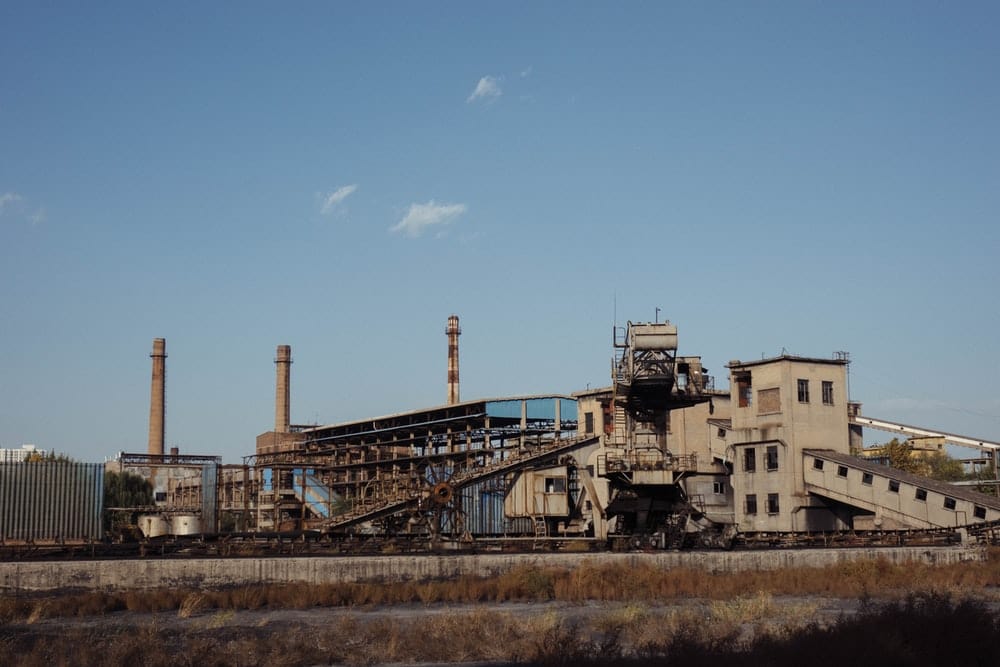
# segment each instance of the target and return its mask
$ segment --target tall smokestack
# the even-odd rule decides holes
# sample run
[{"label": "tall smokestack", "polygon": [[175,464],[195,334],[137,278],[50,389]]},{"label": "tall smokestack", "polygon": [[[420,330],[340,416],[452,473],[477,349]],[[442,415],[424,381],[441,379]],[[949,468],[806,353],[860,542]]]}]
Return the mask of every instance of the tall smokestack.
[{"label": "tall smokestack", "polygon": [[458,339],[461,334],[461,330],[459,326],[459,318],[455,315],[451,315],[448,319],[448,323],[446,332],[448,339],[448,372],[447,376],[448,390],[447,404],[455,404],[460,401],[459,388],[459,348]]},{"label": "tall smokestack", "polygon": [[275,429],[279,433],[290,433],[290,367],[292,362],[290,345],[278,345],[275,359],[276,369]]},{"label": "tall smokestack", "polygon": [[164,451],[165,429],[165,383],[166,377],[165,360],[167,356],[165,349],[165,339],[156,337],[153,341],[153,349],[150,355],[152,359],[152,374],[148,449],[148,455],[162,456]]}]

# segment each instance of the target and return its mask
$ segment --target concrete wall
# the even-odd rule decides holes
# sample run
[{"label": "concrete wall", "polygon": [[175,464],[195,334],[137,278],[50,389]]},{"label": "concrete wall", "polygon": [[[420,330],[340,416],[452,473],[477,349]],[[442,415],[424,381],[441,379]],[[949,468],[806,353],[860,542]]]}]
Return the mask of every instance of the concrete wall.
[{"label": "concrete wall", "polygon": [[595,566],[652,564],[664,568],[689,567],[717,573],[804,567],[822,567],[850,561],[881,558],[895,564],[916,562],[942,564],[984,560],[985,552],[979,548],[956,547],[915,547],[907,548],[685,552],[643,553],[474,555],[210,559],[166,559],[57,562],[18,562],[0,563],[0,591],[19,592],[65,589],[88,590],[116,590],[167,587],[200,587],[209,588],[253,584],[299,582],[313,584],[336,582],[427,580],[467,575],[494,576],[519,567],[575,568],[586,564]]}]

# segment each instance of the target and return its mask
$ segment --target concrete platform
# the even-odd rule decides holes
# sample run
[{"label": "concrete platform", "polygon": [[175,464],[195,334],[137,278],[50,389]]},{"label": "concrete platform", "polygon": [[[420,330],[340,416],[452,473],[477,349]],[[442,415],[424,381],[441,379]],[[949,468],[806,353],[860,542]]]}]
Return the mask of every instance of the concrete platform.
[{"label": "concrete platform", "polygon": [[583,565],[651,565],[664,568],[688,567],[718,573],[803,567],[822,567],[844,562],[880,558],[894,564],[907,563],[947,564],[982,561],[986,552],[979,547],[947,547],[860,548],[739,551],[573,554],[412,555],[213,559],[162,559],[31,562],[0,562],[0,591],[23,592],[65,590],[90,590],[101,591],[171,587],[217,588],[252,584],[300,582],[314,584],[335,582],[394,581],[445,579],[463,575],[493,576],[523,566],[573,568]]}]

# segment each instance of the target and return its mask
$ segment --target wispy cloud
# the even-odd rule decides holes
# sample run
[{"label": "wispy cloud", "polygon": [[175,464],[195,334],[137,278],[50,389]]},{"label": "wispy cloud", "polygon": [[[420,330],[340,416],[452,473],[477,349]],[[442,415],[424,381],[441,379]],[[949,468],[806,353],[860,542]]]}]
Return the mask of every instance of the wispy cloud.
[{"label": "wispy cloud", "polygon": [[530,76],[532,74],[533,70],[533,65],[529,65],[523,70],[522,70],[520,74],[521,78],[526,78]]},{"label": "wispy cloud", "polygon": [[496,99],[503,94],[500,85],[501,78],[489,76],[484,76],[478,82],[474,90],[468,97],[466,103],[472,103],[480,100],[489,101]]},{"label": "wispy cloud", "polygon": [[409,210],[400,222],[390,228],[391,232],[403,233],[410,237],[419,237],[427,227],[452,223],[467,210],[466,205],[458,203],[450,204],[438,204],[432,200],[424,204],[415,203],[410,205]]},{"label": "wispy cloud", "polygon": [[358,189],[358,185],[353,184],[340,187],[333,192],[325,195],[321,210],[321,213],[325,215],[330,213],[349,196]]},{"label": "wispy cloud", "polygon": [[0,195],[0,214],[2,214],[5,208],[8,208],[11,204],[15,204],[22,201],[22,197],[16,193],[8,192]]}]

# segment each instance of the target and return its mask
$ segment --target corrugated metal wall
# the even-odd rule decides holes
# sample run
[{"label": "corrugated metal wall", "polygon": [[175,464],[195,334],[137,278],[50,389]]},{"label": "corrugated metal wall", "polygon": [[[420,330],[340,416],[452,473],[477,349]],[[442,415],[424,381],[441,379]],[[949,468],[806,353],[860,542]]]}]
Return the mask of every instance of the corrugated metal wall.
[{"label": "corrugated metal wall", "polygon": [[461,505],[466,514],[466,529],[475,536],[496,536],[505,534],[505,522],[503,502],[503,487],[497,480],[487,480],[467,486],[460,491]]},{"label": "corrugated metal wall", "polygon": [[41,462],[0,464],[0,539],[6,542],[84,542],[98,540],[102,537],[102,519],[104,484],[104,464],[45,461]]}]

